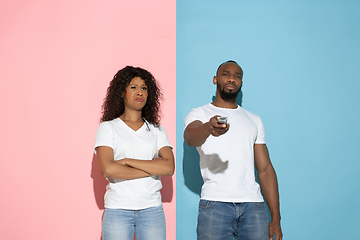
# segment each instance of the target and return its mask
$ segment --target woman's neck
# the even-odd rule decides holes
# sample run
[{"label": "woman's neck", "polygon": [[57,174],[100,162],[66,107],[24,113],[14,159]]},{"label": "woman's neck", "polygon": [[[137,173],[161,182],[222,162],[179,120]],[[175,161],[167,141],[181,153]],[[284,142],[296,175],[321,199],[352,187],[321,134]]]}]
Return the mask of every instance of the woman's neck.
[{"label": "woman's neck", "polygon": [[141,111],[128,111],[125,109],[123,114],[120,117],[121,120],[128,122],[144,122],[144,120],[143,120]]}]

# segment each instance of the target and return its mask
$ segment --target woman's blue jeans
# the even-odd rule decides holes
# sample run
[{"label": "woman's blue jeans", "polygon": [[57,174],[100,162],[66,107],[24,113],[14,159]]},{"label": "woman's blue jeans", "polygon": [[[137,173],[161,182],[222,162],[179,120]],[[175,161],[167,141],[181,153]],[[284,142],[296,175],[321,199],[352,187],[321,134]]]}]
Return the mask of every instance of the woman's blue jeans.
[{"label": "woman's blue jeans", "polygon": [[233,240],[233,238],[240,240],[269,240],[268,227],[269,222],[265,202],[253,203],[254,202],[235,203],[211,201],[201,199],[199,205],[197,233],[197,240]]},{"label": "woman's blue jeans", "polygon": [[133,240],[134,234],[135,232],[136,240],[166,240],[166,226],[164,213],[162,205],[161,206],[138,210],[110,209],[106,208],[104,212],[102,224],[102,240]]}]

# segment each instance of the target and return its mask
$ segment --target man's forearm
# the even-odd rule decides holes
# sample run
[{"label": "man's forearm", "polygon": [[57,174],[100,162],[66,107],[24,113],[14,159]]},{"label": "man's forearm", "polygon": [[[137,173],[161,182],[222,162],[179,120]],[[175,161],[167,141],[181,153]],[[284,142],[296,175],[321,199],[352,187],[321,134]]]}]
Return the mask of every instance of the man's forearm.
[{"label": "man's forearm", "polygon": [[210,134],[208,130],[207,132],[207,126],[205,125],[211,124],[208,122],[204,124],[190,125],[185,129],[184,135],[184,139],[186,143],[190,146],[198,147],[199,146],[203,144],[209,136]]},{"label": "man's forearm", "polygon": [[268,170],[262,173],[259,173],[259,180],[261,189],[264,197],[269,207],[270,212],[272,220],[280,221],[281,220],[279,203],[279,197],[278,184],[276,174],[272,166],[268,168]]}]

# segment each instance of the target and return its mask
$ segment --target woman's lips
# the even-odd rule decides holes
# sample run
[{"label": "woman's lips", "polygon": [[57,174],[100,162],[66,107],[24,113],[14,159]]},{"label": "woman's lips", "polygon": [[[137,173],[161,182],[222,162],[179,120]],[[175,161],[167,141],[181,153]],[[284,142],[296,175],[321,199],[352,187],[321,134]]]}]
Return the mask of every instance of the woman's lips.
[{"label": "woman's lips", "polygon": [[141,98],[136,98],[135,101],[142,102],[145,100]]}]

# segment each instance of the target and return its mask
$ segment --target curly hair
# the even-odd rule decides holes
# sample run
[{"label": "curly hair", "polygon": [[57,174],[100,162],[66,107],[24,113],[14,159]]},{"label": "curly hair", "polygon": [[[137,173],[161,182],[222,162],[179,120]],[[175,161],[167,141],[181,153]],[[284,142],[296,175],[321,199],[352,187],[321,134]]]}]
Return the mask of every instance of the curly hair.
[{"label": "curly hair", "polygon": [[138,77],[145,81],[145,83],[148,89],[148,95],[146,103],[142,110],[142,118],[154,125],[157,126],[160,124],[160,102],[162,95],[158,84],[156,80],[152,74],[146,70],[139,67],[126,66],[126,67],[118,71],[113,78],[109,85],[107,89],[107,93],[102,106],[102,116],[100,120],[101,122],[105,121],[109,121],[119,117],[123,114],[125,108],[124,101],[122,97],[123,94],[133,78]]}]

